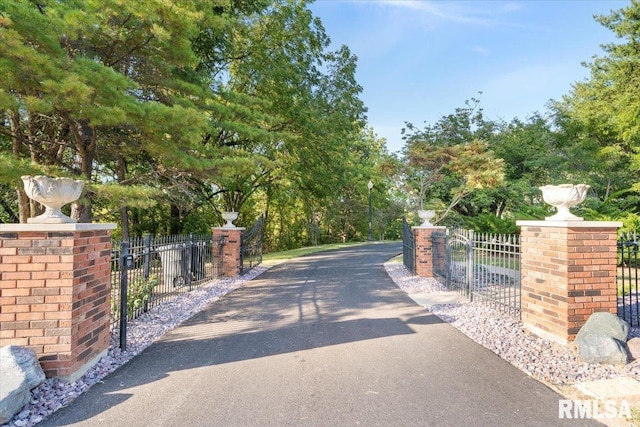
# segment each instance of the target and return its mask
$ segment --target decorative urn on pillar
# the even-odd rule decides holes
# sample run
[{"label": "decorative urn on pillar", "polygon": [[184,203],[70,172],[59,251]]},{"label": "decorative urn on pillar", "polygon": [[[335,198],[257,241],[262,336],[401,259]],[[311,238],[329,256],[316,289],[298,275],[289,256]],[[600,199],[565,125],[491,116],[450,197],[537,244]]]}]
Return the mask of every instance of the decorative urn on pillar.
[{"label": "decorative urn on pillar", "polygon": [[539,188],[542,191],[543,199],[546,203],[556,207],[557,213],[550,217],[546,217],[545,220],[554,221],[580,221],[584,219],[577,216],[570,212],[570,208],[579,204],[585,200],[588,190],[591,186],[584,184],[563,184],[559,185],[547,185]]},{"label": "decorative urn on pillar", "polygon": [[232,223],[237,219],[238,215],[238,212],[227,211],[223,211],[225,212],[222,212],[222,217],[226,222],[223,226],[223,228],[233,228],[237,227]]},{"label": "decorative urn on pillar", "polygon": [[84,181],[61,177],[55,178],[39,175],[37,176],[22,176],[25,192],[29,198],[45,206],[45,212],[37,217],[28,219],[28,223],[47,224],[74,223],[77,221],[62,213],[61,210],[62,206],[73,202],[79,198],[82,192]]},{"label": "decorative urn on pillar", "polygon": [[435,210],[418,210],[418,217],[422,220],[421,227],[431,227],[434,225],[430,222],[435,216]]}]

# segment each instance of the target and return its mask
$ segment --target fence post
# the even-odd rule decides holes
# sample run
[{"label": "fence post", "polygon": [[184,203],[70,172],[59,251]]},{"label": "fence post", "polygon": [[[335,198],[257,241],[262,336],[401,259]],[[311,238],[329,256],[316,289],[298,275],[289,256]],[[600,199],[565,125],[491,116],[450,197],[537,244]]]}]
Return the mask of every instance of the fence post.
[{"label": "fence post", "polygon": [[600,311],[617,313],[617,228],[621,226],[622,222],[570,221],[547,221],[519,221],[515,224],[521,227],[521,317],[525,326],[537,335],[564,344],[574,340],[577,333],[592,313]]},{"label": "fence post", "polygon": [[194,253],[193,253],[195,249],[194,244],[194,238],[193,233],[189,233],[189,238],[187,255],[186,274],[187,278],[186,279],[190,292],[192,289],[192,283],[193,267]]},{"label": "fence post", "polygon": [[468,240],[466,244],[466,280],[467,284],[466,295],[472,302],[473,300],[473,292],[472,292],[474,277],[474,256],[473,249],[474,245],[475,235],[473,230],[468,230]]},{"label": "fence post", "polygon": [[144,235],[143,246],[144,246],[143,251],[143,269],[144,279],[148,281],[150,274],[151,248],[151,235],[147,233]]},{"label": "fence post", "polygon": [[450,231],[447,227],[445,235],[445,253],[446,261],[445,259],[446,281],[446,287],[449,289],[451,285],[451,267],[450,269],[451,261],[451,256],[450,235]]},{"label": "fence post", "polygon": [[120,271],[121,271],[120,278],[120,290],[119,337],[119,344],[122,351],[126,351],[127,341],[127,317],[128,303],[127,299],[128,293],[128,276],[129,250],[130,244],[124,240],[121,244]]}]

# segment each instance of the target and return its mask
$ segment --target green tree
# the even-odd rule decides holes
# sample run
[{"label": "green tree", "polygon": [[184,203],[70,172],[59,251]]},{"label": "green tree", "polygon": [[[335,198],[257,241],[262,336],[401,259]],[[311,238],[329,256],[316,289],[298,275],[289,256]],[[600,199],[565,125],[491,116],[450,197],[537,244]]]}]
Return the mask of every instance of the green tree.
[{"label": "green tree", "polygon": [[418,194],[418,205],[421,209],[426,201],[439,212],[435,222],[441,222],[455,210],[460,209],[462,201],[476,191],[495,188],[504,181],[503,160],[499,158],[489,149],[488,141],[495,127],[494,123],[485,121],[477,99],[465,102],[465,107],[457,108],[454,113],[443,117],[433,125],[427,125],[422,129],[418,129],[409,122],[403,131],[406,142],[404,154],[407,167],[405,172],[407,185]]},{"label": "green tree", "polygon": [[[198,154],[192,147],[208,126],[207,115],[195,105],[204,94],[202,85],[195,85],[183,76],[197,65],[197,59],[190,48],[190,39],[205,21],[200,2],[191,1],[174,4],[153,1],[125,2],[107,0],[79,2],[4,2],[0,4],[0,71],[5,77],[0,84],[0,109],[4,116],[1,132],[12,141],[11,159],[17,160],[27,158],[41,166],[52,166],[64,173],[80,176],[90,184],[84,198],[74,205],[74,216],[84,223],[91,220],[92,199],[99,186],[95,167],[103,157],[121,158],[124,145],[131,150],[142,149],[153,158],[162,158],[166,164],[183,164]],[[16,178],[4,176],[5,183]]]},{"label": "green tree", "polygon": [[640,207],[637,203],[640,187],[635,176],[640,169],[640,122],[639,118],[640,104],[639,86],[640,76],[640,2],[633,0],[630,5],[605,16],[597,16],[596,20],[615,34],[620,41],[602,46],[604,55],[594,57],[591,63],[585,64],[590,70],[590,77],[584,81],[575,83],[570,92],[552,106],[558,128],[562,130],[563,140],[559,146],[566,160],[567,179],[580,180],[591,185],[590,198],[584,203],[590,215],[619,218],[630,212],[637,212]]}]

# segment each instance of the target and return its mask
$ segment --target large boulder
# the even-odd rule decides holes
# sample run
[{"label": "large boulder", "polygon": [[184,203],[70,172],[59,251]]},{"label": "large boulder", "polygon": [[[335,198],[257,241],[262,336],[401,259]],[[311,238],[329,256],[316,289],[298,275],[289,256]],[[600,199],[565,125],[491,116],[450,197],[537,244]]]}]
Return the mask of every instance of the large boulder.
[{"label": "large boulder", "polygon": [[608,364],[627,364],[629,360],[629,354],[625,344],[617,339],[601,334],[584,335],[580,340],[576,342],[580,358],[584,361],[589,363]]},{"label": "large boulder", "polygon": [[639,337],[635,337],[630,339],[629,339],[626,344],[630,354],[632,358],[637,360],[640,359],[640,339]]},{"label": "large boulder", "polygon": [[625,321],[610,313],[606,312],[597,312],[592,314],[580,330],[576,336],[575,343],[577,347],[580,358],[584,361],[590,363],[619,364],[624,364],[628,363],[630,356],[626,343],[628,335],[629,326]]},{"label": "large boulder", "polygon": [[13,345],[0,348],[0,425],[7,422],[26,405],[30,402],[31,396],[30,390],[37,386],[45,380],[45,376],[34,352],[28,348]]},{"label": "large boulder", "polygon": [[629,330],[629,326],[627,322],[612,313],[606,312],[596,312],[591,314],[576,336],[576,340],[579,340],[581,336],[596,334],[600,334],[612,337],[623,343],[627,341]]},{"label": "large boulder", "polygon": [[30,390],[27,383],[24,373],[12,373],[6,374],[0,369],[0,425],[7,422],[26,405],[28,404],[31,398]]},{"label": "large boulder", "polygon": [[0,372],[3,374],[13,372],[23,372],[26,378],[30,390],[42,383],[46,378],[34,351],[28,348],[14,345],[10,345],[5,347],[0,348]]}]

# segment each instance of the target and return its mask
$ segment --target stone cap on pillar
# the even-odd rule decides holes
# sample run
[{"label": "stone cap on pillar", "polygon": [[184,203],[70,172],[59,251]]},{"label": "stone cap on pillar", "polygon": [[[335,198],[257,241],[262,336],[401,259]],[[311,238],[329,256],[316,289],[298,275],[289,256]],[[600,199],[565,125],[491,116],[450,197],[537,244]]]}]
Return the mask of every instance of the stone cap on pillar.
[{"label": "stone cap on pillar", "polygon": [[35,223],[22,223],[18,224],[0,224],[0,232],[65,232],[86,231],[90,231],[113,230],[118,226],[114,223],[61,223],[57,224]]},{"label": "stone cap on pillar", "polygon": [[538,220],[521,220],[516,222],[516,226],[533,227],[544,227],[567,228],[618,228],[624,224],[619,221],[584,221],[580,220],[576,221],[560,221]]},{"label": "stone cap on pillar", "polygon": [[234,230],[242,231],[247,229],[244,227],[226,227],[220,226],[218,227],[213,227],[212,230],[221,231],[236,231]]},{"label": "stone cap on pillar", "polygon": [[411,229],[418,229],[437,230],[444,230],[448,228],[445,226],[423,226],[419,225],[421,226],[412,226]]}]

